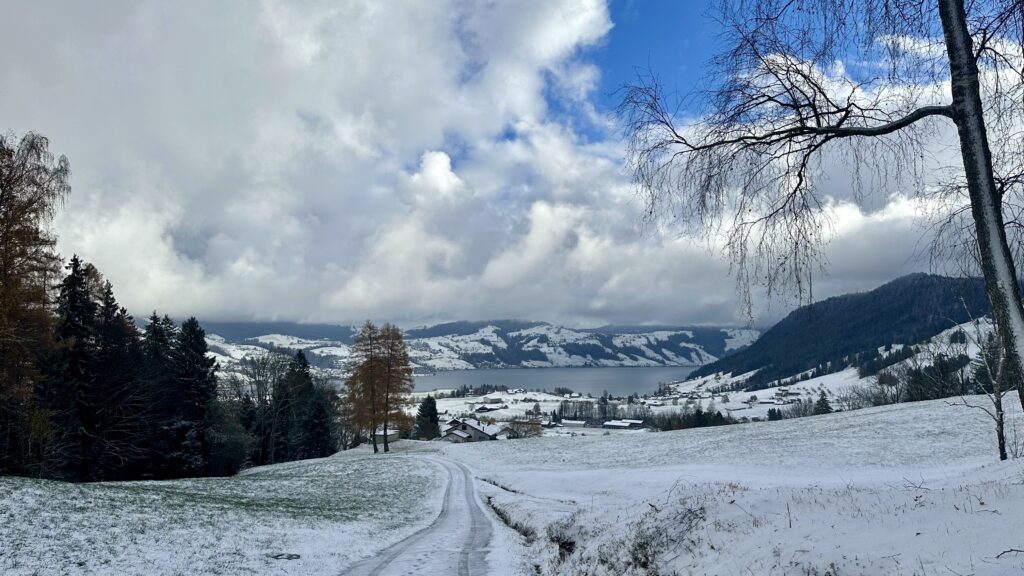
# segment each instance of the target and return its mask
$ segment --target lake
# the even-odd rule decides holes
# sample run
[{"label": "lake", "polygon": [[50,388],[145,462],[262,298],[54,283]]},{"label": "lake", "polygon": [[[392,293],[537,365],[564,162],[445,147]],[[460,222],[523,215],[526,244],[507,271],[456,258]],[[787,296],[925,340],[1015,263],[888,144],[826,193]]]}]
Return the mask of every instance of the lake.
[{"label": "lake", "polygon": [[692,367],[595,367],[591,368],[575,368],[489,369],[446,371],[430,375],[415,375],[415,391],[420,392],[486,384],[503,385],[509,388],[542,389],[553,391],[555,387],[564,387],[585,395],[589,393],[596,397],[606,391],[615,396],[626,396],[634,393],[642,395],[655,392],[661,383],[683,380],[693,369]]}]

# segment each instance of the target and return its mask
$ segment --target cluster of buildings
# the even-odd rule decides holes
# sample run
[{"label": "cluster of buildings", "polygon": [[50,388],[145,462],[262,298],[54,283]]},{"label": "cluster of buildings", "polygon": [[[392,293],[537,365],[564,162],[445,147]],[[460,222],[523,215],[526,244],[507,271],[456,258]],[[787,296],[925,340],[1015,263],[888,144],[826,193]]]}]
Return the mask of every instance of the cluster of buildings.
[{"label": "cluster of buildings", "polygon": [[[495,440],[506,431],[504,423],[487,424],[474,418],[462,418],[454,417],[447,420],[440,428],[441,434],[440,439],[458,443],[486,441]],[[551,420],[526,420],[514,421],[510,424],[524,423],[546,428],[564,427],[569,428],[582,428],[587,424],[581,420],[563,420],[557,424]],[[622,419],[620,420],[610,420],[603,423],[602,428],[622,430],[639,429],[643,428],[645,421],[636,419]]]}]

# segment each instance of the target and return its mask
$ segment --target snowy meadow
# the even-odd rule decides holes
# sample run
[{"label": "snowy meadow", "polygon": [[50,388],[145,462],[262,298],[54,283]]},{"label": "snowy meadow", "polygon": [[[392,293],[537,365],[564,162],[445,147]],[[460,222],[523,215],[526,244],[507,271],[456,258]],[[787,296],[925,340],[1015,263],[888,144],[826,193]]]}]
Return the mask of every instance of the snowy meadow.
[{"label": "snowy meadow", "polygon": [[301,461],[258,468],[231,478],[77,484],[9,477],[0,478],[0,571],[4,574],[237,574],[270,573],[333,574],[356,559],[373,554],[426,524],[437,514],[443,481],[430,466],[411,466],[406,457],[374,458],[364,450],[351,450],[326,459]]}]

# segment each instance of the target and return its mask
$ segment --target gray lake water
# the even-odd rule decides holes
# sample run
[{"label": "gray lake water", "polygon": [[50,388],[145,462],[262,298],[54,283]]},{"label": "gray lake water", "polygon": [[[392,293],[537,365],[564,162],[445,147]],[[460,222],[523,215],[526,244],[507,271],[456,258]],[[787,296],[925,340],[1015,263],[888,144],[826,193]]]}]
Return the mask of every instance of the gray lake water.
[{"label": "gray lake water", "polygon": [[512,388],[553,391],[555,387],[564,387],[585,395],[589,393],[596,397],[606,391],[614,396],[624,396],[635,393],[640,395],[654,393],[660,384],[684,379],[695,368],[689,367],[640,367],[600,368],[543,368],[521,369],[483,369],[440,372],[432,375],[416,375],[415,380],[415,391],[420,392],[486,384],[501,385]]}]

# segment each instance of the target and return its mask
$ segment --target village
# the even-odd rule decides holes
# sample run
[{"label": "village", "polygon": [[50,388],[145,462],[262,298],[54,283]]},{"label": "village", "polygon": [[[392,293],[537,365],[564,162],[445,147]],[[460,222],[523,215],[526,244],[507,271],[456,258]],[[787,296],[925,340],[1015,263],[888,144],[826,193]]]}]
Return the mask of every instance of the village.
[{"label": "village", "polygon": [[[423,398],[434,395],[437,403],[441,435],[438,440],[457,443],[515,439],[528,437],[650,432],[658,429],[651,421],[652,416],[699,410],[710,413],[719,412],[738,423],[768,420],[768,410],[814,399],[823,391],[829,396],[837,395],[844,385],[856,380],[856,371],[845,371],[818,379],[809,380],[798,385],[779,385],[754,392],[732,393],[727,390],[743,377],[733,378],[719,374],[691,381],[664,383],[655,393],[647,395],[615,396],[605,394],[600,397],[561,390],[557,393],[516,388],[489,387],[486,393],[457,396],[451,389],[414,393],[406,409],[412,415]],[[390,431],[388,440],[393,442],[401,437],[399,431]],[[590,417],[575,416],[582,413]]]}]

